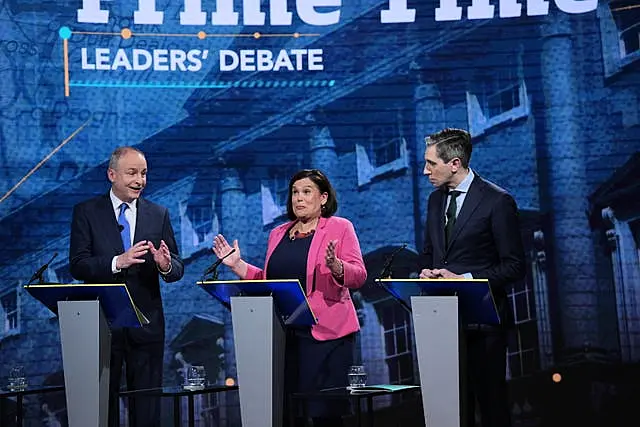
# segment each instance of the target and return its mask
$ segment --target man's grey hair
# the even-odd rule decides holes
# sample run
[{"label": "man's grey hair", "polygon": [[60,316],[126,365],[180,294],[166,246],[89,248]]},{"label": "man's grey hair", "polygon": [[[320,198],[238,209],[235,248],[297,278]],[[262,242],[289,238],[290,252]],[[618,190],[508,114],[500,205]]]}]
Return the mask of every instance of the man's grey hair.
[{"label": "man's grey hair", "polygon": [[117,169],[118,163],[121,157],[129,151],[133,151],[138,153],[144,157],[144,153],[136,148],[129,146],[123,146],[115,149],[111,155],[110,158],[108,167],[111,169]]}]

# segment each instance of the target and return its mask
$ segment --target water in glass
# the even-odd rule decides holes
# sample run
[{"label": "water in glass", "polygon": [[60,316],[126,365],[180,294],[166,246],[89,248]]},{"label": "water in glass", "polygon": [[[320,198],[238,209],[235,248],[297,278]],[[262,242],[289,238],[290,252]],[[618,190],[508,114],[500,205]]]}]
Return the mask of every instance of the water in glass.
[{"label": "water in glass", "polygon": [[205,371],[204,366],[192,366],[187,369],[186,386],[193,388],[203,388],[205,384],[206,380],[206,375]]},{"label": "water in glass", "polygon": [[24,371],[24,367],[20,366],[15,366],[10,370],[8,382],[8,389],[11,391],[20,391],[25,390],[27,386],[27,382],[26,377]]},{"label": "water in glass", "polygon": [[366,386],[367,375],[365,371],[363,366],[357,365],[355,366],[351,366],[349,370],[348,378],[349,382],[349,388],[350,390]]}]

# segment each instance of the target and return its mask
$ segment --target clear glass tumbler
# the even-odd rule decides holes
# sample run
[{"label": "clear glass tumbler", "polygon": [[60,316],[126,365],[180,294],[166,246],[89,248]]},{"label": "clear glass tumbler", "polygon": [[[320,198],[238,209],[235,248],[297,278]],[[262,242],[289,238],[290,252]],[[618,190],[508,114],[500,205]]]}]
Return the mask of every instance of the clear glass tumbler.
[{"label": "clear glass tumbler", "polygon": [[349,384],[348,389],[351,390],[363,387],[366,385],[367,375],[365,371],[364,366],[360,365],[354,365],[349,368],[348,379]]}]

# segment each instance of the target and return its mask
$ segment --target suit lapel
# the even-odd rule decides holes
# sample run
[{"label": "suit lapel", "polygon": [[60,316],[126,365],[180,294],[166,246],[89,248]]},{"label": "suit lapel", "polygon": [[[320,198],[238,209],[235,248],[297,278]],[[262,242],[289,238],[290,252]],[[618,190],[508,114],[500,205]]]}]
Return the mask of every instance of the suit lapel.
[{"label": "suit lapel", "polygon": [[445,235],[444,231],[445,227],[445,213],[447,197],[445,190],[439,188],[438,192],[440,199],[437,203],[438,208],[436,213],[437,217],[437,232],[436,237],[437,241],[442,249],[442,253],[446,250],[445,243]]},{"label": "suit lapel", "polygon": [[293,222],[291,221],[284,224],[275,230],[272,237],[270,237],[266,255],[265,265],[263,270],[266,278],[266,272],[268,271],[268,267],[269,261],[275,249],[281,241],[286,233],[293,224]]},{"label": "suit lapel", "polygon": [[315,230],[309,250],[309,254],[307,258],[307,276],[306,291],[308,296],[313,288],[315,265],[318,259],[323,259],[324,255],[320,251],[327,246],[323,244],[327,230],[325,229],[328,219],[321,217],[319,220]]},{"label": "suit lapel", "polygon": [[109,193],[107,193],[100,201],[99,209],[97,210],[100,224],[104,224],[106,229],[106,238],[116,254],[124,253],[124,248],[117,221]]},{"label": "suit lapel", "polygon": [[139,198],[137,201],[136,224],[133,242],[136,243],[139,241],[143,240],[142,237],[148,235],[146,225],[150,223],[149,214],[146,208],[146,203],[143,199]]},{"label": "suit lapel", "polygon": [[484,189],[483,183],[477,174],[469,187],[469,190],[466,195],[460,212],[456,220],[449,245],[446,249],[448,251],[457,237],[481,202]]}]

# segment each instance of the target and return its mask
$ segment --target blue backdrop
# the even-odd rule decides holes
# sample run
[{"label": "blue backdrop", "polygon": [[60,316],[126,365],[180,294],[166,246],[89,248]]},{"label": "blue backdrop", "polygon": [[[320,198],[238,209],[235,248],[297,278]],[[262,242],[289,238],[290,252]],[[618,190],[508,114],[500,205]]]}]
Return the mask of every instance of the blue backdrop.
[{"label": "blue backdrop", "polygon": [[[0,272],[0,384],[4,385],[11,365],[24,364],[31,384],[60,383],[62,366],[56,317],[21,288],[35,270],[58,252],[45,278],[53,282],[72,282],[67,258],[71,212],[74,203],[108,191],[107,159],[114,147],[132,144],[147,154],[150,174],[144,196],[169,208],[186,272],[181,282],[162,285],[166,322],[165,382],[177,384],[185,364],[204,364],[210,379],[236,378],[230,313],[194,284],[215,258],[209,248],[216,232],[239,241],[245,258],[261,265],[269,231],[284,220],[288,178],[298,169],[314,166],[328,174],[338,192],[339,215],[349,218],[356,227],[369,273],[369,283],[354,295],[362,327],[356,355],[367,368],[370,382],[412,383],[418,380],[411,320],[404,311],[371,283],[389,254],[406,243],[394,262],[393,277],[415,277],[430,184],[423,174],[424,136],[448,126],[466,128],[473,134],[472,169],[513,193],[519,206],[529,274],[509,292],[518,325],[509,338],[508,371],[515,425],[556,426],[560,414],[570,414],[574,424],[620,426],[638,397],[637,364],[640,358],[640,100],[640,8],[635,0],[570,0],[514,2],[366,0],[342,1],[140,1],[59,1],[3,0],[0,5]],[[198,424],[203,426],[239,424],[237,395],[198,400]],[[31,399],[28,408],[28,426],[66,424],[63,395]],[[551,374],[560,372],[563,381],[554,384]]]}]

